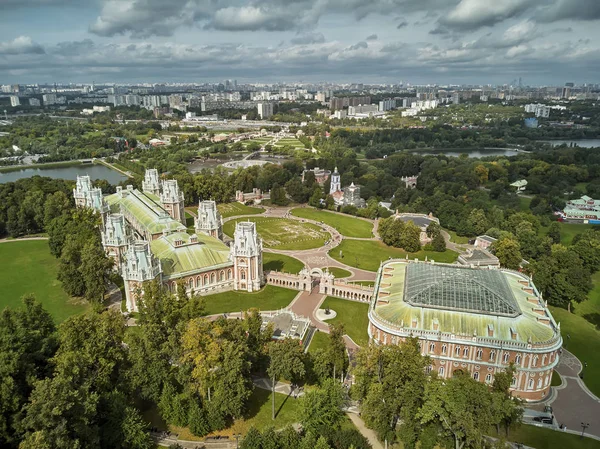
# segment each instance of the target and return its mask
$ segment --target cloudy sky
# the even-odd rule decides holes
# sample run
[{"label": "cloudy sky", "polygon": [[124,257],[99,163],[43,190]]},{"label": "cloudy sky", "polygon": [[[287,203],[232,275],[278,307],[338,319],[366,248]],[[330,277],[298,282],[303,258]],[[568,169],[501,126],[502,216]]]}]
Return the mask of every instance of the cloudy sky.
[{"label": "cloudy sky", "polygon": [[0,0],[0,83],[174,81],[205,82],[229,78],[244,82],[305,81],[439,83],[508,83],[520,77],[529,85],[600,82],[600,0],[175,0]]}]

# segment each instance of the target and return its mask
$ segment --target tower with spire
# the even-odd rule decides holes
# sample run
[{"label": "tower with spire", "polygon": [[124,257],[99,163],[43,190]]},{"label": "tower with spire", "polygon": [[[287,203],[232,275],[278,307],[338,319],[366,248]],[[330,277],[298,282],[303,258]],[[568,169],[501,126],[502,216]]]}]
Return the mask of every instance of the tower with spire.
[{"label": "tower with spire", "polygon": [[336,166],[334,171],[331,176],[330,190],[330,194],[332,194],[335,192],[341,191],[341,179],[337,166]]},{"label": "tower with spire", "polygon": [[197,217],[195,220],[195,229],[196,233],[203,233],[212,237],[222,240],[223,236],[222,225],[223,223],[222,218],[216,206],[216,202],[211,200],[209,201],[200,201],[198,209]]},{"label": "tower with spire", "polygon": [[231,255],[234,265],[234,290],[241,290],[249,292],[258,291],[264,283],[262,256],[263,250],[262,240],[258,234],[256,228],[256,223],[249,222],[237,222],[234,234],[234,241],[231,247]]}]

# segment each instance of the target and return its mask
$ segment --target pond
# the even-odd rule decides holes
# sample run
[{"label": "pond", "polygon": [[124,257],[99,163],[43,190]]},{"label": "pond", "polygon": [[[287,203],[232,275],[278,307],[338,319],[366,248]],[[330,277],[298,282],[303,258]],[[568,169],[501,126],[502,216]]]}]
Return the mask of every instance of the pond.
[{"label": "pond", "polygon": [[47,177],[58,179],[76,180],[77,176],[88,175],[94,180],[102,179],[106,180],[111,184],[115,185],[128,178],[124,175],[103,165],[97,164],[83,164],[81,165],[58,167],[44,167],[26,168],[4,173],[0,173],[0,183],[13,182],[20,179],[27,178],[37,175]]},{"label": "pond", "polygon": [[[217,159],[211,158],[206,160],[198,159],[190,163],[187,168],[190,173],[196,173],[200,172],[204,169],[214,170],[218,166],[228,163],[242,160],[246,154],[233,154],[226,158]],[[282,164],[287,161],[293,160],[294,159],[286,156],[261,155],[250,160],[251,161],[255,161],[248,165],[262,165],[267,162],[270,162],[278,164]],[[229,167],[233,169],[237,167]]]},{"label": "pond", "polygon": [[504,156],[509,157],[524,153],[524,151],[513,149],[441,149],[431,150],[413,151],[412,154],[419,154],[424,156],[429,155],[443,155],[451,157],[458,157],[463,154],[465,154],[470,158],[479,158],[493,156]]},{"label": "pond", "polygon": [[600,139],[575,139],[571,140],[543,140],[538,142],[550,143],[554,146],[558,146],[564,144],[571,146],[571,144],[584,148],[589,148],[600,147]]}]

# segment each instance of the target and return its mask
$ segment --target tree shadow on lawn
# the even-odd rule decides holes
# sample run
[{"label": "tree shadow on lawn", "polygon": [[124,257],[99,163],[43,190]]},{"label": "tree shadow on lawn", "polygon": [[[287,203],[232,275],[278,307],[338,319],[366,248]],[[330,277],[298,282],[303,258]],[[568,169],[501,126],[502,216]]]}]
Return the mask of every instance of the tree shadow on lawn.
[{"label": "tree shadow on lawn", "polygon": [[[248,402],[248,407],[243,416],[243,420],[248,420],[252,418],[256,417],[261,410],[263,406],[267,403],[271,404],[271,390],[266,390],[261,388],[255,387],[254,391]],[[277,409],[275,415],[276,419],[279,415],[290,395],[288,394],[280,405]],[[269,407],[269,417],[271,414],[271,407]],[[277,404],[277,397],[278,393],[273,393],[277,396],[275,398]]]},{"label": "tree shadow on lawn", "polygon": [[266,271],[283,271],[284,263],[283,261],[279,260],[272,260],[262,265],[263,266],[263,270]]},{"label": "tree shadow on lawn", "polygon": [[583,318],[589,322],[595,325],[596,329],[600,331],[600,313],[591,313],[583,315]]}]

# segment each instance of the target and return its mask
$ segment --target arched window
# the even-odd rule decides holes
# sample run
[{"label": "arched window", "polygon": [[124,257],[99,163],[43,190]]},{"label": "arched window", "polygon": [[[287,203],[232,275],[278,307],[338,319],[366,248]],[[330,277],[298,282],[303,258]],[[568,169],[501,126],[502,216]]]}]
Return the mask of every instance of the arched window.
[{"label": "arched window", "polygon": [[216,281],[216,276],[214,272],[212,273],[211,274],[211,284],[214,284]]},{"label": "arched window", "polygon": [[485,382],[487,383],[491,383],[492,379],[492,374],[490,373],[489,372],[486,376]]},{"label": "arched window", "polygon": [[189,288],[191,292],[194,288],[194,282],[193,278],[190,278],[189,281]]},{"label": "arched window", "polygon": [[548,386],[550,382],[550,375],[547,375],[545,379],[545,386]]},{"label": "arched window", "polygon": [[430,343],[429,347],[429,351],[432,352],[436,351],[435,350],[435,343]]},{"label": "arched window", "polygon": [[204,275],[204,284],[205,286],[208,285],[209,280],[208,275]]},{"label": "arched window", "polygon": [[532,363],[532,367],[536,367],[537,365],[538,360],[538,356],[537,355],[533,357]]},{"label": "arched window", "polygon": [[227,280],[231,280],[232,276],[232,271],[230,268],[227,272]]},{"label": "arched window", "polygon": [[246,275],[245,270],[241,270],[240,276],[241,274],[241,279],[244,280],[246,279]]},{"label": "arched window", "polygon": [[473,375],[474,380],[479,381],[479,372],[475,372]]},{"label": "arched window", "polygon": [[508,363],[508,362],[510,355],[509,353],[504,353],[503,359],[504,363]]},{"label": "arched window", "polygon": [[220,282],[223,282],[224,280],[225,275],[223,271],[222,270],[219,274]]},{"label": "arched window", "polygon": [[455,354],[457,357],[460,356],[460,348],[461,350],[460,346],[456,346],[458,347],[455,347]]},{"label": "arched window", "polygon": [[542,366],[545,366],[546,364],[547,355],[543,355],[542,360]]},{"label": "arched window", "polygon": [[469,348],[467,347],[466,346],[463,350],[463,357],[468,357],[469,353]]},{"label": "arched window", "polygon": [[430,366],[427,366],[425,372],[426,370],[426,374],[430,374],[432,370],[432,365],[428,365]]},{"label": "arched window", "polygon": [[438,372],[440,377],[443,377],[444,375],[444,373],[445,371],[443,366],[439,368]]},{"label": "arched window", "polygon": [[494,362],[496,353],[493,349],[491,352],[490,350],[490,355],[489,360]]},{"label": "arched window", "polygon": [[529,379],[528,385],[528,389],[533,389],[534,385],[534,381],[533,379]]},{"label": "arched window", "polygon": [[447,346],[448,345],[444,344],[442,346],[442,354],[446,354],[447,352]]},{"label": "arched window", "polygon": [[519,365],[521,362],[521,356],[522,355],[518,354],[515,359],[515,364]]},{"label": "arched window", "polygon": [[511,386],[514,387],[516,386],[517,382],[517,378],[515,377],[512,378]]},{"label": "arched window", "polygon": [[483,354],[483,353],[482,349],[478,349],[477,352],[477,359],[481,359]]},{"label": "arched window", "polygon": [[201,284],[201,278],[199,275],[196,279],[196,288],[200,288]]},{"label": "arched window", "polygon": [[538,389],[542,388],[542,384],[543,380],[542,378],[539,378],[537,383],[537,387]]}]

